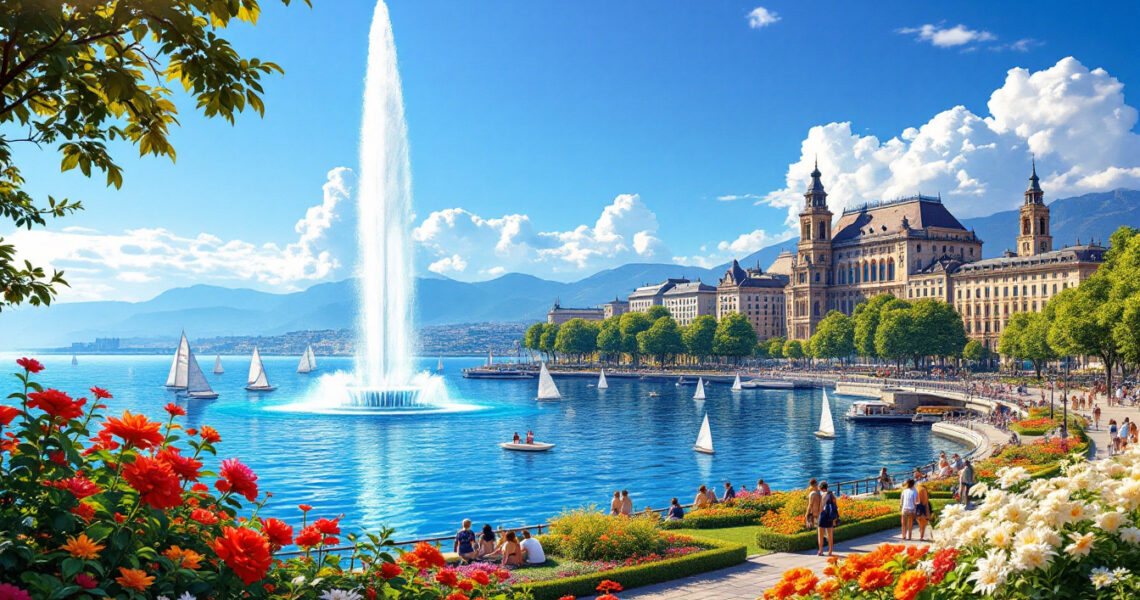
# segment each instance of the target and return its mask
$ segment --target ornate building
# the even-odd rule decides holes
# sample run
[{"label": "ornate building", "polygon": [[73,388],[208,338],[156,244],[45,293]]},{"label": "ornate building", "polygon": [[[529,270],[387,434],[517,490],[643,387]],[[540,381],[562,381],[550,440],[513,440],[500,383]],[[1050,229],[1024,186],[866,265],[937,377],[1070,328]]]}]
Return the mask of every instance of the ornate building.
[{"label": "ornate building", "polygon": [[735,259],[724,276],[718,283],[717,291],[716,316],[718,320],[731,313],[737,312],[746,316],[757,333],[758,339],[762,341],[777,337],[786,337],[785,299],[784,288],[788,281],[786,276],[780,275],[765,274],[759,268],[744,270]]},{"label": "ornate building", "polygon": [[557,325],[561,325],[570,320],[576,318],[580,318],[589,321],[599,321],[603,320],[604,312],[602,308],[570,308],[561,306],[559,301],[556,297],[554,304],[547,314],[548,323]]},{"label": "ornate building", "polygon": [[647,312],[651,306],[660,305],[664,305],[664,301],[665,293],[672,289],[675,285],[689,283],[689,280],[682,278],[668,278],[663,283],[653,284],[647,284],[637,288],[628,296],[628,312]]},{"label": "ornate building", "polygon": [[670,315],[677,321],[678,325],[685,326],[691,324],[698,316],[709,315],[716,315],[717,288],[698,281],[697,282],[679,283],[663,294],[663,306],[670,310]]}]

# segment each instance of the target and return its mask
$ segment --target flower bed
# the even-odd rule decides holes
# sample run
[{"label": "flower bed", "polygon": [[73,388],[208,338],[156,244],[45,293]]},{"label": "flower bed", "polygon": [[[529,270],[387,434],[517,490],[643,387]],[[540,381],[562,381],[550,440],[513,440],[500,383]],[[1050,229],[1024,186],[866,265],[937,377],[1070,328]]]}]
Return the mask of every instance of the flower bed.
[{"label": "flower bed", "polygon": [[563,512],[550,521],[550,533],[539,538],[544,548],[550,554],[580,561],[607,561],[622,560],[663,553],[669,548],[669,537],[661,535],[657,526],[660,520],[652,517],[614,518],[590,507]]},{"label": "flower bed", "polygon": [[1053,429],[1061,425],[1061,421],[1057,419],[1046,418],[1032,418],[1013,422],[1010,426],[1011,429],[1019,434],[1023,435],[1040,436]]}]

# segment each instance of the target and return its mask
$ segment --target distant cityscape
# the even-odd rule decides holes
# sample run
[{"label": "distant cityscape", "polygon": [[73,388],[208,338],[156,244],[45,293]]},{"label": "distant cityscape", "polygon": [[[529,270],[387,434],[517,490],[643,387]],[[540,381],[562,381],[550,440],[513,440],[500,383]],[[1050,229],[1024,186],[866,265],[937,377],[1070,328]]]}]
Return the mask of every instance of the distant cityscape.
[{"label": "distant cityscape", "polygon": [[[416,352],[425,355],[461,356],[484,355],[490,352],[505,358],[516,355],[526,327],[525,323],[470,323],[464,324],[429,326],[420,328]],[[299,354],[310,344],[317,355],[328,356],[352,356],[356,333],[348,329],[322,330],[296,331],[274,336],[234,336],[194,338],[191,332],[187,332],[197,354],[250,354],[255,346],[265,355]],[[44,352],[70,354],[149,354],[173,351],[178,339],[110,338],[97,338],[89,342],[74,342],[68,347],[44,349]]]}]

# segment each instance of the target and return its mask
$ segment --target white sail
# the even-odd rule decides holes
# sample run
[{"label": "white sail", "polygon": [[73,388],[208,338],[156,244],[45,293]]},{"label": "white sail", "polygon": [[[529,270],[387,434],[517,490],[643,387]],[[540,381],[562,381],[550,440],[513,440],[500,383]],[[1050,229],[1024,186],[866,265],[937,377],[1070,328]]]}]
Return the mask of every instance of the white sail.
[{"label": "white sail", "polygon": [[442,357],[440,357],[438,361],[437,368],[437,372],[443,372],[444,368]]},{"label": "white sail", "polygon": [[699,378],[695,393],[693,397],[694,400],[703,400],[706,398],[704,386],[703,382],[703,378]]},{"label": "white sail", "polygon": [[308,360],[311,370],[317,370],[317,363],[314,351],[312,349],[311,345],[308,345],[306,351],[308,356]]},{"label": "white sail", "polygon": [[313,366],[311,363],[308,348],[303,353],[297,368],[297,373],[301,374],[305,374],[309,373],[313,370]]},{"label": "white sail", "polygon": [[187,384],[186,393],[193,397],[216,397],[197,361],[191,350],[188,354]]},{"label": "white sail", "polygon": [[183,332],[171,366],[166,384],[166,387],[181,389],[185,389],[187,385],[188,373],[188,362],[190,351],[188,341],[184,332]]},{"label": "white sail", "polygon": [[221,362],[220,355],[217,355],[216,358],[213,369],[213,374],[224,374],[224,369]]},{"label": "white sail", "polygon": [[601,369],[599,379],[597,385],[596,384],[597,389],[607,389],[608,385],[604,371],[604,369]]},{"label": "white sail", "polygon": [[494,361],[493,360],[493,354],[491,350],[489,350],[488,353],[488,361],[487,366],[492,366]]},{"label": "white sail", "polygon": [[707,414],[706,412],[701,426],[698,437],[694,446],[694,450],[709,453],[713,453],[713,443],[711,434],[711,430]]},{"label": "white sail", "polygon": [[825,389],[823,395],[824,400],[819,429],[819,433],[834,437],[835,430],[829,403],[829,400]]},{"label": "white sail", "polygon": [[257,347],[255,347],[251,361],[246,388],[251,390],[272,389],[267,380],[267,376]]},{"label": "white sail", "polygon": [[540,373],[537,399],[542,400],[560,400],[561,396],[553,380],[546,367],[545,363],[542,363]]},{"label": "white sail", "polygon": [[735,391],[739,391],[742,390],[742,386],[740,377],[738,372],[733,382],[731,389]]},{"label": "white sail", "polygon": [[77,366],[78,364],[77,356],[75,355],[74,354],[71,361],[71,365],[73,366]]}]

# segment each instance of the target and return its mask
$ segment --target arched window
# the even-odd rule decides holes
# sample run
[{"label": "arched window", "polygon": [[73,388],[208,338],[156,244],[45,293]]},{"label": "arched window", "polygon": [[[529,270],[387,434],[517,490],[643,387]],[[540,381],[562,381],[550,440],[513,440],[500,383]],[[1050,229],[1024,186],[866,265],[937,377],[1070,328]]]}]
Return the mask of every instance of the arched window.
[{"label": "arched window", "polygon": [[801,238],[807,240],[811,240],[811,226],[809,221],[805,221],[802,227]]},{"label": "arched window", "polygon": [[1028,235],[1030,232],[1030,219],[1024,218],[1022,224],[1022,235]]},{"label": "arched window", "polygon": [[1038,233],[1043,235],[1047,234],[1046,227],[1046,222],[1043,217],[1039,219],[1039,224]]},{"label": "arched window", "polygon": [[888,280],[892,281],[895,280],[895,264],[893,259],[889,259],[888,264]]},{"label": "arched window", "polygon": [[862,266],[862,281],[867,282],[869,274],[868,271],[868,263],[863,261]]},{"label": "arched window", "polygon": [[886,280],[886,262],[879,262],[879,280],[882,281]]},{"label": "arched window", "polygon": [[877,281],[877,261],[873,260],[870,264],[870,281]]},{"label": "arched window", "polygon": [[826,221],[820,221],[817,226],[818,236],[820,240],[826,239]]}]

